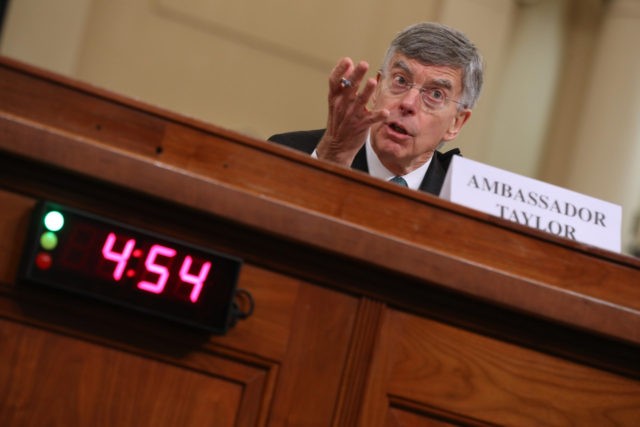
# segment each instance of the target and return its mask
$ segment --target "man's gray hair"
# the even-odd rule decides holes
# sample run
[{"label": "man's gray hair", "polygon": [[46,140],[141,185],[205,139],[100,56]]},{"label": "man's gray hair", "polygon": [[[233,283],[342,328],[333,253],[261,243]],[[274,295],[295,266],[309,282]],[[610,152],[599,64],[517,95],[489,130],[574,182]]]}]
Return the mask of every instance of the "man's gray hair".
[{"label": "man's gray hair", "polygon": [[483,63],[482,58],[477,48],[462,32],[438,23],[424,22],[407,27],[396,36],[390,45],[384,58],[382,70],[388,70],[390,60],[397,52],[426,65],[447,66],[462,70],[462,95],[460,101],[466,108],[473,108],[479,97],[483,81]]}]

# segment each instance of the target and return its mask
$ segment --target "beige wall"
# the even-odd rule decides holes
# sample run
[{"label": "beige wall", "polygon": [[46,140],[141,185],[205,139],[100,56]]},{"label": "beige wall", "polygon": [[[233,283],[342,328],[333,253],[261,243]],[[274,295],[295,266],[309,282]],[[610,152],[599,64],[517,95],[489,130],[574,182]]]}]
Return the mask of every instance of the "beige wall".
[{"label": "beige wall", "polygon": [[[0,45],[1,53],[185,114],[262,139],[281,131],[323,127],[326,114],[327,75],[340,56],[368,60],[375,71],[391,37],[404,26],[422,20],[436,20],[462,29],[480,48],[488,65],[484,93],[470,121],[456,142],[467,157],[624,205],[624,248],[631,244],[632,218],[640,209],[640,152],[638,64],[635,42],[640,34],[639,0],[398,0],[391,2],[316,0],[282,0],[271,2],[252,0],[11,0]],[[617,153],[614,165],[601,162],[612,151]],[[608,99],[607,112],[601,112],[602,98]]]}]

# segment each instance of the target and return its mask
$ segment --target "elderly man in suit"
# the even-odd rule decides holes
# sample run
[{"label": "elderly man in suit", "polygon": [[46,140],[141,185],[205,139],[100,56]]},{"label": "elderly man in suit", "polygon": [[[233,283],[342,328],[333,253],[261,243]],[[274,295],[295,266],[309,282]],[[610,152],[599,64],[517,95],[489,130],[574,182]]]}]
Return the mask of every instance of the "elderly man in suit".
[{"label": "elderly man in suit", "polygon": [[427,22],[413,25],[400,32],[391,43],[376,77],[363,81],[370,65],[363,61],[356,64],[349,58],[342,58],[331,72],[329,80],[328,114],[326,129],[291,132],[272,136],[268,140],[310,153],[315,157],[364,171],[379,178],[396,182],[411,188],[435,194],[439,194],[450,160],[459,150],[455,149],[443,154],[437,150],[447,142],[455,139],[468,119],[479,96],[483,79],[482,59],[476,47],[461,32],[440,24]]}]

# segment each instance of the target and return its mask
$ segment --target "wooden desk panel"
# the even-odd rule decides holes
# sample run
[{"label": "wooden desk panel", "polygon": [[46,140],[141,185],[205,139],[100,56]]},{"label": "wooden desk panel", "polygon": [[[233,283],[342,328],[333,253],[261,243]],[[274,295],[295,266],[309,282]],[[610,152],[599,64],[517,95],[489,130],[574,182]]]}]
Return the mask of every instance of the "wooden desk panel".
[{"label": "wooden desk panel", "polygon": [[[562,425],[597,426],[630,426],[640,419],[640,385],[637,380],[613,374],[515,345],[472,333],[459,328],[400,312],[391,309],[387,314],[373,364],[361,426],[418,426],[425,422],[438,420],[457,425],[558,426]],[[401,421],[411,412],[415,421]]]},{"label": "wooden desk panel", "polygon": [[4,426],[32,426],[55,425],[80,426],[137,426],[142,425],[165,426],[203,426],[228,427],[240,425],[255,425],[255,415],[238,411],[244,397],[243,387],[251,387],[259,375],[261,383],[265,382],[266,373],[246,366],[225,367],[229,362],[211,355],[204,355],[200,369],[186,369],[137,355],[0,319],[0,334],[5,337],[0,348],[0,359],[6,362],[0,370],[1,396],[0,420]]}]

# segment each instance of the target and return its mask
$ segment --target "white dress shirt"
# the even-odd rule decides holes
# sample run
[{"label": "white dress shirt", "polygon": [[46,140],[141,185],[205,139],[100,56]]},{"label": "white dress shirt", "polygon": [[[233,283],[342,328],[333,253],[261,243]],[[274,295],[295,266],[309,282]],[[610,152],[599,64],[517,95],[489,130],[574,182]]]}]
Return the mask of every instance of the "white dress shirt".
[{"label": "white dress shirt", "polygon": [[[380,179],[387,181],[396,176],[385,167],[379,159],[371,144],[370,136],[368,133],[365,145],[367,164],[370,175]],[[418,190],[423,180],[431,161],[431,157],[425,164],[407,174],[402,176],[410,189]],[[315,149],[311,156],[317,159],[317,153]]]},{"label": "white dress shirt", "polygon": [[[369,174],[373,176],[387,181],[396,176],[396,175],[389,171],[381,162],[373,149],[369,136],[368,136],[365,144],[366,148],[367,164],[369,170]],[[400,177],[404,178],[407,183],[409,188],[416,190],[418,190],[423,180],[431,161],[431,158],[418,168]]]}]

